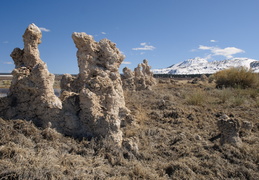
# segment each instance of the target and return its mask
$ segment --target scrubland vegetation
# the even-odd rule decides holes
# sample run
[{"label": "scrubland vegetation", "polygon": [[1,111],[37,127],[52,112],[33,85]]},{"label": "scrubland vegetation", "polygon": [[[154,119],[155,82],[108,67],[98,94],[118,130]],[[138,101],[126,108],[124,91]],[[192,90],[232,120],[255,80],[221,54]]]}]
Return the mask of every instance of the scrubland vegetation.
[{"label": "scrubland vegetation", "polygon": [[[236,86],[216,88],[216,84],[198,80],[194,82],[185,80],[158,79],[159,83],[151,90],[135,91],[125,91],[126,105],[131,111],[135,119],[133,123],[122,127],[124,138],[132,138],[138,145],[138,151],[132,151],[124,147],[120,148],[114,147],[106,139],[100,140],[73,139],[60,134],[51,128],[42,129],[35,127],[30,121],[16,120],[6,120],[0,119],[0,179],[205,179],[259,179],[259,121],[258,117],[259,111],[259,91],[258,86]],[[241,147],[236,147],[228,144],[220,145],[218,139],[210,140],[219,134],[216,124],[218,117],[223,114],[253,123],[251,134],[239,133],[243,143]],[[219,74],[215,74],[217,84],[219,81]]]},{"label": "scrubland vegetation", "polygon": [[235,67],[217,72],[214,77],[216,81],[217,87],[221,88],[224,87],[243,88],[258,88],[259,84],[259,79],[258,81],[259,75],[255,73],[253,73],[253,71],[248,69],[244,67],[238,67],[234,68]]}]

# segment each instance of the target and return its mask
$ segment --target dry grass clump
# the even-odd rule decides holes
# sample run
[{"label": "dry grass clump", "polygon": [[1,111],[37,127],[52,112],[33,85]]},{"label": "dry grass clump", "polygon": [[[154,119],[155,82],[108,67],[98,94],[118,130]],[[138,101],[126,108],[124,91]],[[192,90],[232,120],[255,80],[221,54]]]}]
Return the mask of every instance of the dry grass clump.
[{"label": "dry grass clump", "polygon": [[222,105],[225,107],[235,107],[240,106],[253,107],[257,104],[259,96],[259,90],[254,88],[249,88],[245,89],[239,88],[223,88],[221,89],[214,89],[212,95],[213,96],[217,99],[219,100],[215,102]]},{"label": "dry grass clump", "polygon": [[258,87],[258,75],[251,70],[248,69],[244,67],[235,67],[228,69],[220,71],[214,74],[214,75],[216,82],[217,87],[221,88],[225,87],[242,88],[253,88]]},{"label": "dry grass clump", "polygon": [[201,105],[205,103],[206,99],[206,93],[203,91],[199,89],[191,93],[186,95],[186,103],[189,105]]},{"label": "dry grass clump", "polygon": [[222,89],[217,91],[218,97],[220,99],[220,103],[224,103],[228,102],[231,97],[233,96],[233,91],[229,88],[224,88]]},{"label": "dry grass clump", "polygon": [[[151,91],[147,90],[134,92],[125,92],[126,104],[132,113],[134,121],[132,124],[126,122],[122,129],[125,139],[133,139],[138,146],[138,152],[133,152],[125,147],[117,148],[107,139],[78,140],[62,135],[50,126],[44,129],[39,129],[31,122],[20,120],[4,120],[0,118],[0,179],[128,179],[253,179],[259,179],[259,125],[258,121],[259,93],[256,89],[237,89],[231,88],[219,89],[213,88],[213,85],[204,83],[192,84],[180,81],[172,83],[158,83]],[[217,120],[222,113],[253,123],[253,128],[249,134],[242,134],[241,138],[243,142],[241,147],[235,147],[227,144],[220,146],[219,139],[211,140],[211,138],[218,135]],[[243,98],[241,105],[234,105],[234,98],[239,96]],[[197,96],[198,100],[188,101],[193,97]]]}]

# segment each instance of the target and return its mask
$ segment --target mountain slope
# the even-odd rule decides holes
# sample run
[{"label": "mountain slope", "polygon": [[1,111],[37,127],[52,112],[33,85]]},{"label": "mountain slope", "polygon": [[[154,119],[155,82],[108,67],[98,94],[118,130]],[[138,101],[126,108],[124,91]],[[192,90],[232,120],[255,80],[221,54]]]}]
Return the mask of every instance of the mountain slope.
[{"label": "mountain slope", "polygon": [[248,68],[252,68],[255,72],[259,72],[259,61],[258,61],[254,59],[244,58],[236,58],[220,61],[216,61],[210,62],[205,59],[197,57],[193,59],[189,59],[185,61],[178,63],[167,68],[161,69],[154,69],[152,70],[154,74],[212,74],[218,71],[232,67],[235,67],[244,66]]}]

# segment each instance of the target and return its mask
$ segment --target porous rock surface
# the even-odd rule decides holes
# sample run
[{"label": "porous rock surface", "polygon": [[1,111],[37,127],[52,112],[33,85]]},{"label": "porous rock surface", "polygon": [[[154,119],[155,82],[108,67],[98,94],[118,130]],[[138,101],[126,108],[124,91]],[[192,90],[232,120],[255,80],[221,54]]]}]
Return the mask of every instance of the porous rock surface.
[{"label": "porous rock surface", "polygon": [[110,139],[118,145],[122,145],[122,140],[121,121],[125,121],[125,119],[129,119],[129,111],[126,107],[124,97],[121,78],[118,69],[124,58],[114,43],[106,39],[104,39],[99,42],[95,42],[92,36],[82,33],[73,33],[72,37],[76,46],[78,49],[77,54],[79,70],[77,77],[67,74],[62,77],[61,84],[61,94],[60,98],[55,96],[53,87],[54,81],[54,75],[49,72],[46,65],[40,58],[38,46],[41,42],[42,35],[40,29],[32,23],[26,30],[23,36],[24,44],[24,49],[15,48],[11,55],[15,64],[15,68],[12,73],[13,79],[8,96],[0,99],[0,107],[2,110],[0,116],[10,119],[20,118],[34,121],[38,126],[49,127],[50,123],[52,127],[65,134],[80,137],[105,137]]},{"label": "porous rock surface", "polygon": [[229,144],[231,144],[235,146],[240,146],[242,143],[242,141],[240,137],[239,138],[239,133],[241,126],[240,127],[240,122],[238,119],[234,118],[230,118],[226,115],[222,116],[221,116],[219,120],[217,122],[218,127],[220,132],[221,132],[220,140],[220,144],[222,145],[226,143]]},{"label": "porous rock surface", "polygon": [[123,82],[123,88],[126,90],[134,90],[138,91],[143,90],[151,90],[153,85],[157,84],[156,83],[156,79],[153,77],[153,73],[151,72],[151,68],[148,64],[148,62],[145,58],[143,61],[143,63],[139,64],[138,65],[134,70],[134,74],[130,69],[124,67],[123,72],[122,78]]},{"label": "porous rock surface", "polygon": [[122,80],[123,84],[123,88],[124,90],[135,91],[136,89],[135,83],[135,79],[134,72],[130,71],[132,70],[126,67],[124,68],[123,69]]},{"label": "porous rock surface", "polygon": [[127,117],[130,111],[126,108],[120,75],[118,69],[124,58],[124,57],[117,48],[115,44],[105,38],[99,42],[94,41],[93,37],[84,33],[73,33],[72,37],[76,46],[78,49],[77,54],[79,70],[79,73],[76,79],[71,78],[70,76],[66,75],[62,79],[70,84],[69,86],[65,87],[64,92],[68,90],[75,93],[78,93],[80,110],[79,115],[81,126],[88,132],[90,136],[103,136],[112,138],[115,142],[122,143],[122,133],[120,129],[121,121]]},{"label": "porous rock surface", "polygon": [[53,86],[55,76],[49,72],[46,65],[40,58],[40,54],[37,46],[41,43],[41,39],[42,35],[40,29],[34,24],[30,24],[26,30],[23,36],[24,45],[24,49],[16,48],[13,51],[10,56],[11,56],[15,64],[15,68],[12,72],[13,77],[8,96],[6,98],[6,109],[0,114],[8,119],[18,118],[22,119],[33,120],[37,124],[43,126],[56,116],[58,112],[62,109],[62,104],[59,98],[55,96]]}]

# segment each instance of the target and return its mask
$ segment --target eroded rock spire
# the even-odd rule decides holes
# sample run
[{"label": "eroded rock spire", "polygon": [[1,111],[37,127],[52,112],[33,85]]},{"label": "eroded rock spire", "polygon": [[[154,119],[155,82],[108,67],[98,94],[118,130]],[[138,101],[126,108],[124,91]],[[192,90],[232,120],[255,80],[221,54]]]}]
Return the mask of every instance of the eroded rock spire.
[{"label": "eroded rock spire", "polygon": [[138,91],[143,90],[147,90],[145,89],[151,90],[153,85],[157,84],[156,83],[156,79],[153,77],[153,73],[151,72],[151,68],[148,64],[148,61],[145,59],[144,58],[143,63],[139,64],[138,65],[134,70],[134,72],[131,72],[131,70],[127,68],[124,68],[123,71],[124,74],[122,75],[123,83],[123,88],[126,90],[134,90]]},{"label": "eroded rock spire", "polygon": [[55,96],[53,87],[54,81],[54,75],[48,72],[47,66],[40,58],[40,54],[37,46],[41,43],[41,39],[42,35],[40,29],[34,24],[30,24],[26,30],[23,36],[24,45],[24,49],[16,48],[13,51],[10,56],[12,57],[15,64],[15,68],[12,72],[13,78],[8,97],[10,106],[5,115],[8,118],[20,118],[32,120],[36,120],[38,124],[43,125],[47,123],[48,119],[52,119],[53,115],[62,108],[62,104],[58,97]]},{"label": "eroded rock spire", "polygon": [[127,115],[129,111],[126,107],[124,97],[120,75],[118,69],[124,58],[124,57],[116,47],[116,44],[106,39],[104,39],[99,42],[94,41],[93,37],[84,33],[73,33],[72,37],[76,46],[78,49],[77,54],[79,70],[79,74],[75,84],[80,84],[78,89],[80,102],[80,120],[85,128],[86,129],[95,136],[111,137],[115,142],[120,143],[122,142],[122,133],[120,129],[121,120],[123,120]]}]

